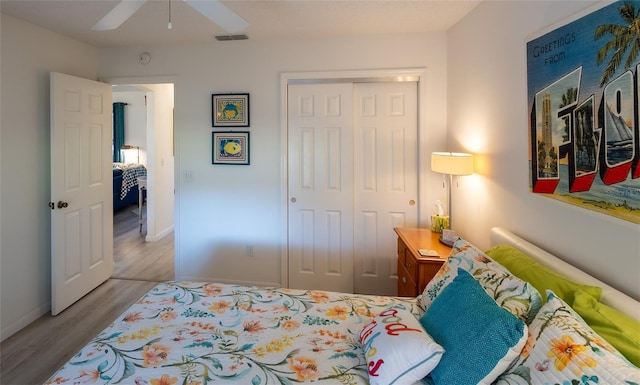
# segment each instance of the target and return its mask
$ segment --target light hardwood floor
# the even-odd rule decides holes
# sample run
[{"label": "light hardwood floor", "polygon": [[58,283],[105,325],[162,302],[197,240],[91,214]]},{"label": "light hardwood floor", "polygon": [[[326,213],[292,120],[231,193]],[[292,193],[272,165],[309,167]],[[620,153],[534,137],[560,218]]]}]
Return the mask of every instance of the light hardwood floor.
[{"label": "light hardwood floor", "polygon": [[[169,234],[156,242],[145,242],[146,226],[142,227],[142,233],[139,232],[139,223],[137,214],[132,211],[138,207],[134,205],[118,211],[114,216],[114,254],[115,268],[112,277],[117,278],[157,281],[173,280],[174,276],[174,233]],[[142,209],[144,215],[146,206]]]},{"label": "light hardwood floor", "polygon": [[101,331],[106,327],[158,282],[173,279],[174,275],[173,264],[174,246],[172,233],[157,242],[144,242],[143,235],[139,234],[138,217],[131,212],[134,206],[114,214],[114,258],[116,265],[114,276],[57,316],[46,315],[38,319],[0,344],[0,385],[23,385],[42,384],[60,367]]}]

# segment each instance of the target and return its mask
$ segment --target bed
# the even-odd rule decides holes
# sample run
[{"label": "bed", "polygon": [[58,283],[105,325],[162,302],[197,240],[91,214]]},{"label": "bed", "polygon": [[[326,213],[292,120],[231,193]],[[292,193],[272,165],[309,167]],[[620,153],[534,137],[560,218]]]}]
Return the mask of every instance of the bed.
[{"label": "bed", "polygon": [[[546,383],[551,384],[640,383],[640,370],[621,353],[582,324],[582,320],[552,292],[547,292],[544,304],[529,283],[514,277],[501,277],[503,266],[488,256],[490,251],[498,258],[502,248],[524,253],[543,264],[556,267],[567,278],[556,291],[566,289],[566,282],[576,284],[574,307],[585,294],[601,305],[624,311],[625,321],[640,326],[640,303],[569,265],[504,229],[494,228],[491,232],[492,249],[486,254],[460,238],[456,243],[452,256],[417,299],[278,288],[268,288],[204,282],[168,282],[159,284],[134,304],[49,378],[46,384],[144,384],[161,385],[184,384],[283,384],[306,383],[333,384],[410,384],[419,383],[456,385],[494,383],[502,385]],[[553,348],[538,352],[546,333],[555,329],[564,330],[562,336],[552,335],[550,339],[567,348],[560,357],[546,356]],[[565,354],[570,346],[580,352],[580,361]],[[600,299],[582,292],[602,287]],[[495,326],[501,335],[483,339]],[[583,345],[593,348],[593,353],[584,351]],[[586,345],[576,339],[585,337]],[[633,334],[640,330],[625,330]]]}]

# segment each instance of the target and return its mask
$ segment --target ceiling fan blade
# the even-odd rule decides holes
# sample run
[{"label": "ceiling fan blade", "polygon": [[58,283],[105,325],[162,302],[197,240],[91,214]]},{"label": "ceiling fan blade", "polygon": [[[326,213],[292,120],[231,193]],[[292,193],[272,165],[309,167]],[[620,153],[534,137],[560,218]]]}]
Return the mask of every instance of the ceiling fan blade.
[{"label": "ceiling fan blade", "polygon": [[146,0],[122,0],[97,23],[92,28],[92,30],[100,31],[116,29],[130,17],[144,4]]},{"label": "ceiling fan blade", "polygon": [[217,0],[184,0],[189,5],[229,33],[233,33],[242,31],[248,26],[248,22]]}]

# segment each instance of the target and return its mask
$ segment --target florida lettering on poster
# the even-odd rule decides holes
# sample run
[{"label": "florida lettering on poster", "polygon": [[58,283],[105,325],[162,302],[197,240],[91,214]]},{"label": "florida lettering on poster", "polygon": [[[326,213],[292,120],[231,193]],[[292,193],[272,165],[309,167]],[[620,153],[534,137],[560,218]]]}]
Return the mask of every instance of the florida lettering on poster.
[{"label": "florida lettering on poster", "polygon": [[625,1],[612,3],[529,41],[527,45],[527,79],[528,85],[531,191],[636,223],[640,223],[640,120],[639,113],[640,79],[640,1]]}]

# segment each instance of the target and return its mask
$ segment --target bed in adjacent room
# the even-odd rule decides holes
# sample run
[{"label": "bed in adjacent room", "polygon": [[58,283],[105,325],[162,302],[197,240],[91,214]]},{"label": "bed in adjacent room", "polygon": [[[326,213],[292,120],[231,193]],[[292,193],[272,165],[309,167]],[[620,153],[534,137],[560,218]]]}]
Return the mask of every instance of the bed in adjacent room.
[{"label": "bed in adjacent room", "polygon": [[113,162],[113,210],[114,212],[129,206],[133,204],[137,204],[139,199],[138,182],[138,178],[143,177],[147,175],[147,171],[145,165],[134,163],[117,163]]},{"label": "bed in adjacent room", "polygon": [[[492,250],[484,253],[461,238],[455,243],[451,257],[417,299],[278,288],[267,288],[204,282],[167,282],[158,285],[132,306],[49,378],[48,384],[253,384],[319,383],[324,384],[491,384],[627,384],[640,383],[640,370],[628,360],[640,360],[637,325],[640,321],[640,303],[557,259],[504,229],[492,229]],[[524,264],[523,251],[544,265],[559,266],[560,277],[539,266],[526,269],[543,271],[526,282],[497,262]],[[553,290],[540,294],[541,284]],[[617,316],[608,326],[602,319]],[[590,327],[583,318],[599,325]]]}]

